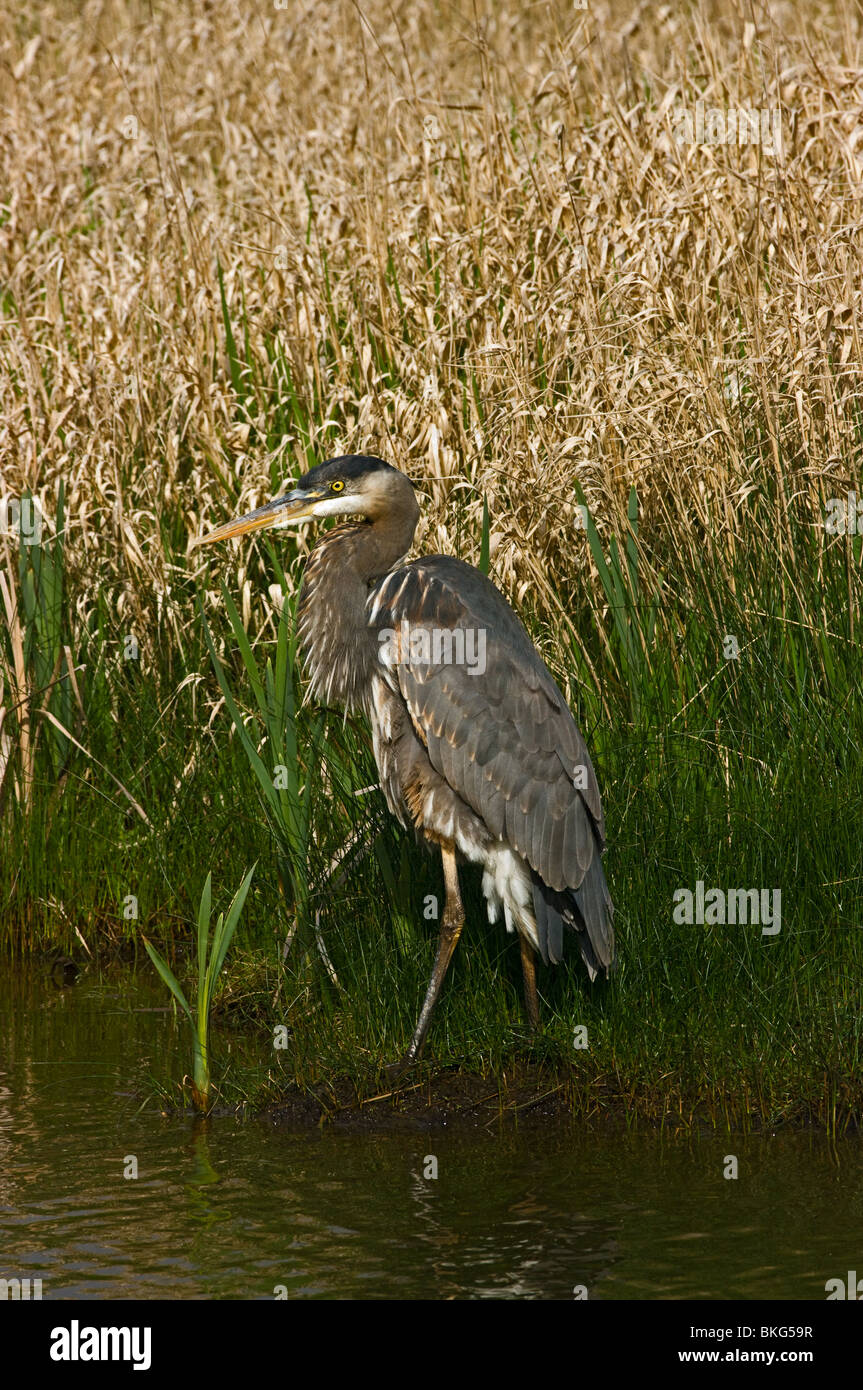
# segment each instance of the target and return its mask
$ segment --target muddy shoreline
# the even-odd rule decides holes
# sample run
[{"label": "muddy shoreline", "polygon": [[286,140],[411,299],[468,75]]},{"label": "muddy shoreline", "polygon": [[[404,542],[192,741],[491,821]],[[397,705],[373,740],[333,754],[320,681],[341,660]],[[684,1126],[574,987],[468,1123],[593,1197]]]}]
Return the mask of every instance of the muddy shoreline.
[{"label": "muddy shoreline", "polygon": [[292,1087],[282,1101],[266,1108],[259,1116],[274,1124],[303,1128],[322,1125],[353,1131],[420,1130],[450,1127],[479,1130],[502,1123],[537,1126],[575,1120],[571,1088],[564,1078],[556,1078],[536,1067],[524,1066],[496,1077],[445,1069],[362,1096],[352,1080],[344,1077],[311,1092]]},{"label": "muddy shoreline", "polygon": [[[754,1110],[741,1115],[741,1099],[729,1097],[727,1107],[694,1098],[689,1108],[676,1096],[664,1107],[661,1097],[627,1096],[606,1083],[586,1088],[583,1075],[520,1063],[495,1077],[447,1068],[362,1095],[351,1078],[340,1078],[324,1086],[308,1089],[292,1086],[281,1100],[262,1109],[255,1117],[269,1124],[300,1130],[324,1126],[351,1132],[423,1131],[447,1128],[478,1131],[507,1127],[539,1129],[573,1126],[618,1129],[629,1126],[678,1132],[726,1131],[775,1133],[779,1129],[825,1129],[805,1100],[785,1115],[768,1117]],[[837,1117],[836,1132],[855,1128]]]}]

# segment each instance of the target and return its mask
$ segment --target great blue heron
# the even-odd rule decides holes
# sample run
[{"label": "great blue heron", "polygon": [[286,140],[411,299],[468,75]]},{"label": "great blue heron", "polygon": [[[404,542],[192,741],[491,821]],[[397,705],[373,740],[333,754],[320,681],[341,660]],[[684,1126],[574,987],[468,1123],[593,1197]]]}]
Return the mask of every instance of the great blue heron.
[{"label": "great blue heron", "polygon": [[362,518],[326,533],[315,545],[306,564],[298,608],[299,636],[315,697],[364,712],[370,722],[381,787],[392,814],[441,848],[446,895],[435,963],[414,1034],[401,1065],[417,1058],[464,922],[456,855],[483,866],[482,885],[492,923],[502,915],[508,930],[519,934],[526,1009],[531,1029],[539,1025],[535,956],[556,964],[562,959],[564,926],[574,931],[591,980],[614,961],[613,907],[601,864],[605,838],[599,788],[584,741],[559,689],[509,604],[483,573],[455,558],[432,554],[396,568],[410,547],[420,513],[413,485],[403,473],[376,457],[345,455],[311,469],[290,492],[200,538],[209,543],[265,528],[284,528],[309,519],[337,516]]}]

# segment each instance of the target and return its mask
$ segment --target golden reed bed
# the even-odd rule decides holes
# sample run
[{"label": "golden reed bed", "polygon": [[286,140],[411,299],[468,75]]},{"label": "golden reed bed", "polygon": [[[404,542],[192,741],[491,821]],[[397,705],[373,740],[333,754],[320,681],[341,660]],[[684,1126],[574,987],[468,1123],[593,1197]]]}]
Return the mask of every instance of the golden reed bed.
[{"label": "golden reed bed", "polygon": [[[731,552],[747,528],[747,495],[764,487],[773,495],[777,554],[791,506],[822,516],[824,501],[853,489],[859,453],[863,83],[859,9],[850,3],[576,4],[323,2],[91,3],[9,6],[0,18],[0,462],[4,495],[32,488],[51,516],[59,479],[67,481],[70,574],[81,613],[99,588],[137,619],[146,643],[176,636],[195,614],[172,600],[186,541],[208,523],[253,506],[309,461],[346,451],[380,453],[424,483],[428,500],[419,545],[476,558],[483,494],[490,501],[492,565],[504,589],[558,627],[574,582],[591,574],[573,484],[579,478],[602,533],[622,527],[631,485],[637,484],[643,537],[679,556],[681,583],[707,547]],[[246,614],[257,589],[240,571]],[[236,346],[227,339],[218,268]]]}]

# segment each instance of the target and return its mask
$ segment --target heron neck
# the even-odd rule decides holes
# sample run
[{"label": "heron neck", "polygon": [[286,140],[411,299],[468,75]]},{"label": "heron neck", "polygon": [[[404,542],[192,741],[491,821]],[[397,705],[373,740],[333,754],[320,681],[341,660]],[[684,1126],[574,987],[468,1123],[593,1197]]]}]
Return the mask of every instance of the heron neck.
[{"label": "heron neck", "polygon": [[349,711],[365,705],[379,648],[376,635],[368,625],[367,600],[374,582],[386,575],[410,547],[420,511],[412,492],[400,507],[391,507],[385,515],[359,523],[347,523],[324,535],[313,548],[305,569],[298,610],[299,638],[315,699],[344,704]]}]

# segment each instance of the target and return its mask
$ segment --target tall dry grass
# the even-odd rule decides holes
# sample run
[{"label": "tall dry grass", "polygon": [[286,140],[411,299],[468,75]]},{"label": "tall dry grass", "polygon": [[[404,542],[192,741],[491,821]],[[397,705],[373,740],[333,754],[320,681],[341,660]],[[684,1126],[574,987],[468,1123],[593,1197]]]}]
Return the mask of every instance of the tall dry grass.
[{"label": "tall dry grass", "polygon": [[[423,548],[476,554],[483,494],[490,500],[492,565],[498,582],[548,622],[550,658],[566,625],[572,588],[598,579],[577,521],[574,479],[582,484],[602,533],[620,528],[634,482],[649,551],[677,555],[682,587],[709,547],[722,563],[746,535],[750,494],[767,491],[772,509],[762,542],[775,548],[780,584],[788,507],[820,519],[823,499],[854,487],[860,454],[860,249],[863,73],[858,7],[840,3],[569,4],[297,3],[142,4],[95,0],[7,9],[0,19],[0,293],[0,464],[5,492],[34,491],[51,517],[60,480],[67,482],[69,576],[82,622],[99,592],[140,639],[148,661],[181,647],[194,610],[174,597],[190,566],[185,544],[205,523],[254,504],[311,461],[343,451],[381,452],[426,487]],[[677,142],[676,122],[696,104],[781,111],[782,149]],[[261,573],[239,570],[244,614],[257,603]]]}]

